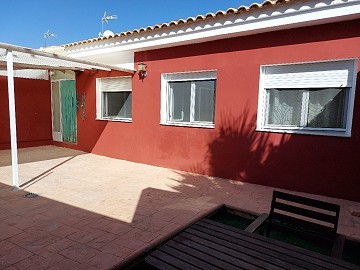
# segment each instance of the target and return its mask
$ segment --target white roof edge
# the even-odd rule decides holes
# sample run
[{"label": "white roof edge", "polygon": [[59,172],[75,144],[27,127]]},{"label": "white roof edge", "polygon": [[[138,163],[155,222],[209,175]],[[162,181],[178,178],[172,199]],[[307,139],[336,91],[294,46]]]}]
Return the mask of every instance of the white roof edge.
[{"label": "white roof edge", "polygon": [[278,30],[295,28],[299,27],[323,24],[360,18],[360,0],[310,0],[308,1],[287,1],[286,4],[279,4],[259,9],[255,9],[251,12],[235,14],[231,14],[210,20],[205,20],[188,24],[183,24],[162,29],[158,29],[148,32],[143,32],[127,36],[123,36],[65,47],[65,52],[69,55],[79,57],[84,57],[92,55],[124,51],[140,51],[203,42],[225,38],[248,35]]}]

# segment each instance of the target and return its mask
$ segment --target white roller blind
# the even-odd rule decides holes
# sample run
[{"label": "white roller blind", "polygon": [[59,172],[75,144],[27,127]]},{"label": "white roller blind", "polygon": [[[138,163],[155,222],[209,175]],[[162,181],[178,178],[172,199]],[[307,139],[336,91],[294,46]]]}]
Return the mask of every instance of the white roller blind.
[{"label": "white roller blind", "polygon": [[172,81],[182,81],[201,80],[205,80],[216,79],[217,75],[217,74],[216,70],[209,70],[207,71],[198,71],[182,73],[172,73],[164,74],[162,75],[165,80]]},{"label": "white roller blind", "polygon": [[132,78],[130,77],[117,77],[115,78],[101,78],[99,79],[100,87],[102,92],[112,92],[127,91],[131,91],[132,89]]},{"label": "white roller blind", "polygon": [[353,82],[354,70],[354,60],[342,60],[338,61],[321,62],[311,63],[306,63],[286,65],[264,66],[265,76],[264,84],[265,88],[312,88],[335,87],[351,87]]},{"label": "white roller blind", "polygon": [[132,77],[127,76],[125,77],[101,78],[97,78],[96,81],[96,119],[102,119],[102,92],[113,92],[132,91]]}]

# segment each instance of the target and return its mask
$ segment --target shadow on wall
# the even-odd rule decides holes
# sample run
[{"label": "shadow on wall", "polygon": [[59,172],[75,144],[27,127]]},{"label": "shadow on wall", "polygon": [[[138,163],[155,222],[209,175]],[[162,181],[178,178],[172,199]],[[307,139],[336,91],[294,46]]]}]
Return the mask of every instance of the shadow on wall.
[{"label": "shadow on wall", "polygon": [[267,159],[270,153],[278,151],[286,142],[289,136],[281,135],[281,140],[276,145],[270,141],[270,133],[255,132],[256,120],[256,114],[251,115],[248,106],[241,115],[236,117],[230,114],[222,115],[221,120],[221,126],[219,130],[210,140],[207,153],[204,162],[196,165],[191,168],[191,172],[203,174],[207,174],[215,176],[254,183],[258,182],[257,176],[264,168]]},{"label": "shadow on wall", "polygon": [[209,142],[208,156],[211,173],[213,175],[220,176],[236,180],[251,180],[257,172],[262,169],[264,161],[269,153],[276,150],[273,144],[269,142],[269,134],[265,133],[259,133],[255,131],[256,121],[256,116],[254,115],[250,116],[249,110],[247,107],[240,117],[227,116],[222,115],[222,125],[218,134]]},{"label": "shadow on wall", "polygon": [[[360,138],[353,134],[352,138],[322,136],[279,134],[256,131],[256,115],[252,115],[247,107],[238,117],[229,114],[221,116],[221,126],[208,143],[208,150],[203,161],[195,164],[187,171],[203,174],[285,189],[359,201],[360,195],[354,187],[358,185],[357,177],[360,173],[360,168],[356,163],[358,153],[357,148],[360,144]],[[354,134],[358,128],[355,122],[352,129]],[[354,120],[358,114],[354,112]]]}]

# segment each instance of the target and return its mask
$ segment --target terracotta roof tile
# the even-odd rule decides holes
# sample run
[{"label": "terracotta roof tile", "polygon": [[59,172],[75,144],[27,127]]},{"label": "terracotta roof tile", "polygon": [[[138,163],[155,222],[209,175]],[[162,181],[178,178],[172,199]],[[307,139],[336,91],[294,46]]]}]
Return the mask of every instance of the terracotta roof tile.
[{"label": "terracotta roof tile", "polygon": [[112,38],[127,36],[144,32],[150,32],[154,30],[159,29],[186,24],[213,19],[217,17],[225,16],[234,14],[238,14],[246,12],[250,12],[253,10],[265,8],[270,6],[274,6],[280,4],[284,4],[295,1],[297,0],[265,0],[262,4],[254,3],[249,6],[241,6],[237,8],[230,8],[225,11],[220,10],[214,13],[208,13],[205,15],[199,15],[195,17],[189,17],[186,19],[181,19],[172,21],[167,23],[157,24],[153,26],[149,26],[129,31],[119,33],[105,37],[92,38],[87,40],[75,42],[63,45],[63,46],[68,47],[100,41]]}]

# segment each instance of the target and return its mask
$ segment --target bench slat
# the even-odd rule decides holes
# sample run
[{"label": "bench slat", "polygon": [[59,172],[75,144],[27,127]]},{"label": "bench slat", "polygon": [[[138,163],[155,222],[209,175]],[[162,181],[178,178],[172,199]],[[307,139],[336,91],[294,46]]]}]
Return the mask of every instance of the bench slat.
[{"label": "bench slat", "polygon": [[[186,269],[184,270],[190,269],[197,270],[201,269],[177,258],[178,257],[175,257],[170,254],[164,252],[160,249],[158,249],[151,253],[151,257],[152,257],[163,262],[164,262],[172,267],[175,267],[175,269]],[[169,268],[165,268],[163,269],[167,269]]]},{"label": "bench slat", "polygon": [[[292,252],[287,249],[283,248],[259,241],[253,238],[242,235],[231,234],[229,235],[225,234],[223,231],[214,229],[213,231],[208,231],[212,229],[202,228],[197,235],[206,239],[210,239],[205,235],[200,233],[211,234],[210,237],[218,237],[222,241],[221,244],[240,251],[251,256],[257,257],[263,260],[271,263],[280,267],[286,267],[289,263],[292,265],[292,269],[318,269],[316,270],[324,269],[324,267],[329,267],[326,269],[335,269],[332,264],[325,263],[321,260],[314,259],[310,262],[307,261],[308,257],[305,255],[300,253]],[[190,228],[200,229],[194,225]]]},{"label": "bench slat", "polygon": [[224,224],[211,220],[204,218],[199,221],[195,224],[203,226],[207,226],[212,225],[214,230],[222,230],[224,234],[229,234],[229,232],[234,232],[239,234],[244,235],[254,243],[258,243],[261,246],[263,242],[273,246],[274,249],[278,250],[284,248],[284,253],[293,254],[297,257],[296,253],[304,254],[312,263],[314,260],[320,260],[320,265],[326,264],[330,264],[335,270],[337,266],[340,269],[355,269],[360,270],[360,268],[354,265],[338,259],[322,255],[322,254],[311,251],[273,239],[264,237],[264,236],[246,232],[240,229]]},{"label": "bench slat", "polygon": [[161,260],[156,257],[154,257],[151,255],[150,255],[145,258],[145,262],[146,262],[151,265],[155,267],[160,270],[177,270],[179,269]]},{"label": "bench slat", "polygon": [[[270,218],[269,218],[272,223],[272,224],[280,226],[286,227],[295,231],[304,232],[311,234],[318,237],[328,239],[332,239],[334,238],[336,233],[333,228],[329,228],[329,227],[314,223],[304,220],[273,212],[275,213],[271,213]],[[301,230],[302,229],[293,228],[288,225],[285,225],[277,224],[273,221],[277,220],[283,223],[286,223],[298,226],[308,230],[311,228],[313,232],[309,232]]]},{"label": "bench slat", "polygon": [[326,202],[300,196],[292,194],[290,194],[278,191],[275,190],[273,193],[273,197],[290,201],[317,208],[335,212],[335,213],[339,213],[340,209],[339,205]]},{"label": "bench slat", "polygon": [[287,212],[310,218],[315,220],[319,220],[325,222],[335,225],[336,224],[338,220],[336,216],[334,216],[307,209],[302,208],[295,206],[278,202],[274,202],[273,207],[274,205],[274,209],[278,209]]},{"label": "bench slat", "polygon": [[190,232],[185,232],[180,235],[188,241],[196,242],[201,245],[214,249],[217,253],[214,253],[217,257],[220,256],[223,258],[227,258],[227,262],[235,265],[240,266],[246,269],[269,269],[280,270],[285,269],[277,266],[270,262],[270,263],[257,258],[255,253],[255,257],[250,255],[240,247],[233,244],[220,239],[215,239],[207,237],[203,234],[199,233],[196,235],[194,231],[190,229]]},{"label": "bench slat", "polygon": [[228,262],[228,258],[224,256],[223,260],[217,258],[215,253],[217,252],[213,249],[208,247],[188,240],[180,236],[177,236],[176,239],[171,240],[166,244],[180,250],[185,250],[190,253],[197,257],[200,257],[213,265],[222,269],[232,270],[236,270],[240,268]]}]

